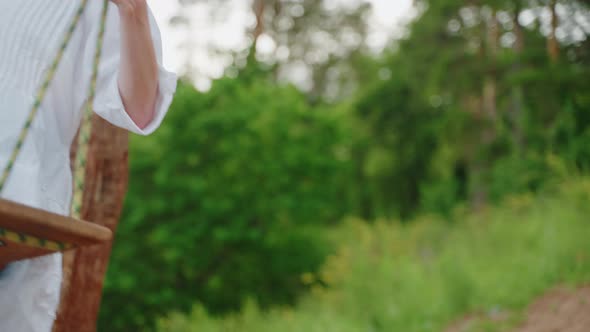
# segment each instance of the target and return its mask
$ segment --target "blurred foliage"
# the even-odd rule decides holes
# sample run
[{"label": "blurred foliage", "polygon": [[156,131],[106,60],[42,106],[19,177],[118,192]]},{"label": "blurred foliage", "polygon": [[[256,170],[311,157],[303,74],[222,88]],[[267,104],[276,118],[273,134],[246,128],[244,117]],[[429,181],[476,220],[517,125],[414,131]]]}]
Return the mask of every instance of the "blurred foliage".
[{"label": "blurred foliage", "polygon": [[[573,259],[586,249],[583,214],[588,210],[576,193],[584,192],[587,181],[565,183],[554,198],[542,195],[560,179],[586,175],[590,167],[590,26],[588,1],[517,1],[489,0],[476,2],[416,0],[417,18],[408,25],[406,35],[378,55],[369,54],[360,43],[332,62],[303,63],[315,72],[309,84],[323,88],[300,91],[281,82],[281,58],[260,59],[255,56],[255,40],[242,65],[237,59],[225,78],[216,81],[209,92],[198,92],[186,82],[180,86],[168,118],[153,137],[131,140],[131,184],[108,276],[100,325],[104,331],[153,330],[156,318],[170,312],[188,312],[199,303],[191,316],[174,315],[160,322],[163,330],[288,331],[286,324],[294,331],[436,330],[464,311],[520,307],[535,294],[565,277],[590,281],[586,262]],[[340,19],[308,2],[272,1],[255,28],[290,50],[323,51],[313,38],[321,30],[338,41]],[[337,75],[329,68],[353,68],[353,88],[336,96],[326,92],[333,88],[342,92],[338,80],[323,80],[322,75]],[[360,5],[350,18],[361,37],[366,18]],[[282,20],[292,21],[298,29],[274,31]],[[374,225],[339,223],[351,215]],[[386,219],[403,221],[404,226],[376,221]],[[298,64],[305,61],[307,53],[296,53]],[[299,303],[296,311],[278,308]],[[346,249],[332,257],[340,242]],[[514,204],[495,209],[490,204]],[[468,211],[466,220],[456,211]]]},{"label": "blurred foliage", "polygon": [[131,180],[123,220],[119,228],[105,294],[101,326],[110,331],[142,328],[149,324],[144,318],[161,314],[167,310],[189,308],[197,298],[216,311],[234,308],[247,296],[256,298],[260,303],[291,303],[297,293],[306,287],[298,278],[302,272],[315,271],[323,259],[325,247],[307,226],[330,223],[339,219],[345,207],[340,207],[342,193],[339,189],[339,181],[345,174],[348,163],[340,151],[344,134],[330,113],[308,106],[303,95],[293,87],[275,86],[261,77],[250,81],[230,79],[218,80],[210,92],[201,94],[185,83],[179,87],[172,110],[158,133],[148,139],[134,139],[131,146],[132,161],[130,166]]},{"label": "blurred foliage", "polygon": [[219,331],[234,332],[316,331],[320,332],[397,331],[417,332],[441,331],[454,320],[466,312],[479,313],[472,317],[495,322],[494,326],[479,329],[474,325],[474,331],[503,331],[520,319],[519,313],[535,297],[556,284],[573,285],[590,280],[590,244],[587,240],[590,230],[586,216],[590,211],[587,202],[590,198],[590,182],[587,178],[566,181],[548,191],[536,195],[526,194],[507,197],[500,206],[479,214],[455,212],[456,222],[450,227],[434,216],[419,218],[409,225],[392,222],[380,221],[371,225],[356,219],[350,220],[338,227],[327,231],[339,249],[331,255],[318,273],[301,277],[312,285],[313,292],[301,299],[295,308],[277,307],[270,311],[262,310],[252,301],[246,303],[240,312],[222,318],[211,315],[200,305],[196,305],[189,315],[173,313],[159,321],[159,331],[188,332],[192,331],[207,332]]},{"label": "blurred foliage", "polygon": [[[430,148],[421,147],[408,154],[400,146],[389,151],[407,164],[415,163],[411,169],[423,172],[405,172],[396,182],[399,186],[408,181],[419,184],[419,191],[402,188],[399,193],[413,197],[417,191],[419,204],[411,204],[404,208],[410,212],[428,211],[446,214],[459,201],[465,200],[477,208],[491,200],[497,200],[507,194],[539,189],[552,175],[551,166],[546,163],[546,155],[556,156],[572,169],[587,169],[587,156],[590,145],[585,144],[590,106],[588,95],[590,69],[587,42],[590,28],[573,17],[590,18],[589,6],[581,2],[487,1],[474,4],[451,0],[439,1],[418,1],[420,16],[410,24],[408,37],[398,42],[390,55],[385,55],[392,77],[380,84],[398,104],[401,98],[394,87],[401,84],[406,86],[405,99],[420,101],[386,108],[395,103],[364,92],[360,99],[370,99],[382,114],[375,117],[388,118],[394,113],[424,114],[424,118],[417,121],[406,120],[403,125],[412,135],[382,121],[382,125],[390,130],[387,135],[400,135],[408,147],[423,142]],[[387,199],[389,206],[394,206],[404,216],[403,198]],[[383,134],[378,130],[371,130],[370,146],[381,143]],[[561,37],[556,56],[551,54],[551,38],[556,35]],[[546,17],[552,11],[556,12],[555,27]],[[391,177],[400,162],[383,172]],[[526,26],[521,23],[527,15],[534,21]],[[426,137],[434,138],[432,143],[422,141]],[[390,185],[389,193],[398,189]]]},{"label": "blurred foliage", "polygon": [[[305,90],[309,99],[318,102],[322,99],[341,100],[355,92],[368,70],[368,62],[362,61],[368,50],[367,42],[369,33],[370,5],[363,1],[334,3],[326,0],[252,0],[247,2],[252,16],[253,23],[244,28],[249,31],[236,31],[236,35],[246,33],[245,37],[251,40],[251,44],[246,43],[246,48],[229,51],[213,42],[208,46],[209,50],[232,59],[232,67],[243,68],[247,63],[247,57],[252,55],[252,49],[257,50],[256,58],[260,63],[272,68],[273,75],[278,82],[290,81],[296,83],[300,89]],[[209,10],[211,25],[231,19],[232,8],[237,7],[243,8],[244,0],[178,0],[179,4],[178,13],[171,19],[171,23],[177,27],[186,30],[189,39],[182,44],[187,54],[187,71],[197,77],[199,65],[194,63],[192,51],[197,41],[192,36],[196,32],[191,24],[190,9],[195,5],[208,4],[199,8]],[[266,47],[261,48],[257,47],[261,41]]]},{"label": "blurred foliage", "polygon": [[409,85],[405,79],[389,80],[368,91],[353,105],[359,128],[363,128],[366,138],[358,143],[353,149],[357,166],[361,168],[359,172],[359,179],[369,185],[357,187],[369,189],[365,192],[359,192],[359,200],[363,202],[363,210],[361,214],[370,219],[379,216],[391,216],[398,215],[405,219],[420,206],[420,187],[429,181],[432,163],[437,146],[437,131],[442,115],[426,103]]}]

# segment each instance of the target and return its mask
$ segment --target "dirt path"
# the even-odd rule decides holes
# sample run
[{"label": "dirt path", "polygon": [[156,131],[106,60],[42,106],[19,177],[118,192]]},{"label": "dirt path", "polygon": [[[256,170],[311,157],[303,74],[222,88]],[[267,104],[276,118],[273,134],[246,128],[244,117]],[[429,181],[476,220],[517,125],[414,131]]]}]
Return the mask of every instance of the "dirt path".
[{"label": "dirt path", "polygon": [[504,326],[511,325],[510,320],[515,318],[506,313],[500,313],[491,317],[471,316],[465,318],[454,324],[445,331],[448,332],[472,332],[487,331],[489,326],[492,325],[496,327],[493,331],[528,332],[590,332],[590,286],[576,289],[560,288],[554,289],[532,303],[526,310],[524,320],[514,328],[510,329]]},{"label": "dirt path", "polygon": [[525,322],[518,328],[513,332],[590,332],[590,286],[574,290],[561,288],[551,291],[533,303],[527,310]]}]

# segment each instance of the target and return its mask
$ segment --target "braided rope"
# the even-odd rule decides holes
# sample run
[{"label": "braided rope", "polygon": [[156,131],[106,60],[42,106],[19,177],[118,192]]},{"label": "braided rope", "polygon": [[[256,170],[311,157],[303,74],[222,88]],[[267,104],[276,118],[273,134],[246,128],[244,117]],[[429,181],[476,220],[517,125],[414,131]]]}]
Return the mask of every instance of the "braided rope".
[{"label": "braided rope", "polygon": [[106,21],[108,9],[108,0],[104,0],[103,10],[101,16],[101,22],[96,46],[91,79],[86,103],[82,121],[78,137],[78,148],[74,165],[74,190],[70,213],[73,218],[80,218],[83,199],[85,176],[86,163],[91,132],[93,111],[92,110],[95,96],[97,79],[99,68],[101,54],[103,46],[104,35],[106,27]]},{"label": "braided rope", "polygon": [[[61,251],[73,248],[72,244],[56,241],[48,240],[40,238],[26,234],[15,232],[0,228],[0,239],[24,245],[28,247],[36,248],[51,251]],[[0,241],[0,247],[6,244],[2,241]]]},{"label": "braided rope", "polygon": [[[103,45],[104,34],[106,27],[106,20],[109,0],[104,0],[99,33],[96,46],[91,79],[87,99],[85,103],[83,117],[78,136],[78,148],[74,165],[74,191],[70,214],[74,218],[79,219],[81,210],[84,187],[86,161],[91,130],[92,108],[94,100],[99,66]],[[59,49],[53,61],[47,70],[45,78],[38,91],[30,112],[20,133],[11,155],[0,177],[0,193],[2,191],[26,140],[34,120],[46,95],[48,89],[55,76],[59,65],[86,8],[89,0],[82,0],[71,23],[66,32]],[[24,244],[34,247],[57,251],[71,248],[70,244],[46,240],[0,228],[0,238],[7,240]]]}]

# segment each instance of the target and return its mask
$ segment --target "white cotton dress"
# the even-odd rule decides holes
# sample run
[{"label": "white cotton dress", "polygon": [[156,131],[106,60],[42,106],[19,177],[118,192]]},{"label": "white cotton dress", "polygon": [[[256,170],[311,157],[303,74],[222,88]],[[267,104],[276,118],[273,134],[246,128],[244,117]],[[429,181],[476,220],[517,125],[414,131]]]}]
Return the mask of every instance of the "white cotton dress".
[{"label": "white cotton dress", "polygon": [[[0,197],[64,215],[68,215],[71,196],[71,175],[69,167],[69,149],[79,125],[92,70],[92,64],[103,0],[91,0],[67,50],[17,161]],[[66,31],[79,5],[80,0],[0,0],[0,169],[4,168],[28,113],[45,72],[56,53]],[[61,281],[61,253],[49,256],[15,263],[0,273],[0,331],[23,332],[49,332],[52,327],[59,301]],[[162,61],[160,32],[150,11],[150,25],[160,68],[158,97],[155,116],[147,127],[140,129],[126,113],[119,93],[117,81],[120,55],[120,23],[117,7],[111,3],[108,14],[108,19],[94,106],[94,111],[109,122],[138,134],[147,135],[154,131],[164,118],[175,92],[177,80],[175,74],[164,69]]]}]

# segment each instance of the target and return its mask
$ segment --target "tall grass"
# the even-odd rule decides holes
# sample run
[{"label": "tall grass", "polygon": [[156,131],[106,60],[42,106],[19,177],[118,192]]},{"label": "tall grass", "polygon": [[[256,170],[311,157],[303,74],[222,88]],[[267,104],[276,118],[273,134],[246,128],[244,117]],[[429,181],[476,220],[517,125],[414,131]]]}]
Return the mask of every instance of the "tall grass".
[{"label": "tall grass", "polygon": [[190,315],[172,314],[159,321],[160,331],[238,332],[317,332],[398,331],[402,332],[425,331],[442,331],[451,321],[468,313],[492,314],[504,312],[519,312],[536,296],[557,284],[578,284],[590,281],[590,180],[570,181],[542,194],[517,196],[507,200],[501,206],[476,214],[456,212],[455,221],[449,223],[430,216],[425,216],[406,226],[396,222],[380,221],[369,223],[357,220],[348,220],[338,228],[325,231],[338,247],[337,253],[329,258],[318,275],[306,274],[301,277],[312,286],[312,292],[301,300],[295,308],[279,308],[262,312],[254,302],[247,302],[241,312],[223,317],[211,317],[201,306],[196,306]]}]

